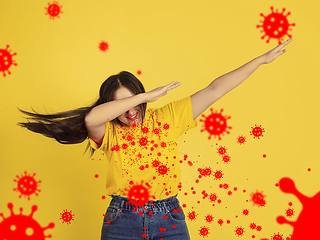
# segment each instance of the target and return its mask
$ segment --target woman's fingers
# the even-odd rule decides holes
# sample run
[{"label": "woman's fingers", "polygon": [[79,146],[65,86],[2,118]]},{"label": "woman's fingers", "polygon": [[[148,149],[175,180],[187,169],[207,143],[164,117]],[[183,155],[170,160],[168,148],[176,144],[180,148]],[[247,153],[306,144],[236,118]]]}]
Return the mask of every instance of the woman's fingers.
[{"label": "woman's fingers", "polygon": [[292,41],[292,38],[289,39],[276,47],[275,49],[274,47],[274,52],[278,52],[279,51],[288,44]]}]

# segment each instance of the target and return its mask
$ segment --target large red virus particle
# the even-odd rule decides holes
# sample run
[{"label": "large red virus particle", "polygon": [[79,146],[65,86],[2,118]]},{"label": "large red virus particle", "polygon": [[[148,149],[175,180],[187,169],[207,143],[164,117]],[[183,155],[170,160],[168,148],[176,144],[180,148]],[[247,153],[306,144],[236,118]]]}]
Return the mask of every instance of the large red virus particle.
[{"label": "large red virus particle", "polygon": [[210,107],[211,113],[209,116],[205,116],[203,113],[202,116],[205,119],[200,119],[201,122],[204,122],[204,129],[201,130],[201,132],[205,131],[205,130],[210,134],[208,138],[210,140],[212,135],[216,138],[217,135],[220,141],[221,139],[220,135],[224,135],[224,131],[225,132],[228,134],[231,133],[227,131],[227,128],[232,129],[232,127],[228,126],[227,125],[227,119],[229,119],[232,117],[228,116],[224,116],[222,115],[223,109],[220,110],[220,113],[216,112],[213,112],[213,109],[211,108]]},{"label": "large red virus particle", "polygon": [[5,219],[3,213],[0,213],[0,216],[4,219],[0,224],[0,240],[15,240],[19,239],[38,240],[43,240],[46,238],[51,238],[51,235],[45,236],[44,231],[49,228],[54,228],[54,223],[50,223],[47,227],[41,227],[39,223],[32,218],[34,213],[37,209],[36,205],[32,206],[32,210],[29,216],[21,214],[24,209],[20,208],[20,214],[14,214],[13,209],[13,204],[8,202],[8,207],[11,212],[11,216]]},{"label": "large red virus particle", "polygon": [[[139,206],[143,206],[144,204],[148,202],[151,197],[149,192],[150,188],[151,187],[146,188],[143,184],[143,181],[141,181],[141,184],[134,184],[132,180],[128,183],[131,185],[130,189],[125,189],[124,195],[127,196],[128,196],[129,202],[137,207]],[[152,198],[155,198],[153,195]]]},{"label": "large red virus particle", "polygon": [[243,236],[245,231],[244,232],[244,228],[242,227],[236,227],[235,232],[235,234],[239,236]]},{"label": "large red virus particle", "polygon": [[54,19],[56,17],[60,18],[59,15],[60,13],[64,13],[61,10],[62,6],[59,6],[57,1],[56,3],[55,0],[52,4],[48,3],[48,7],[44,8],[47,10],[46,15],[50,14],[50,19]]},{"label": "large red virus particle", "polygon": [[255,205],[261,206],[261,207],[265,206],[266,202],[265,198],[266,196],[262,194],[263,192],[256,191],[256,193],[252,193],[251,196],[251,200],[254,204]]},{"label": "large red virus particle", "polygon": [[99,49],[104,52],[109,49],[109,44],[107,42],[103,41],[100,43],[99,44]]},{"label": "large red virus particle", "polygon": [[17,65],[13,59],[12,60],[12,56],[16,55],[16,53],[10,54],[11,50],[8,50],[9,46],[8,44],[6,47],[6,49],[0,49],[0,72],[1,70],[3,72],[3,76],[6,76],[5,72],[6,70],[8,74],[12,74],[11,73],[9,70],[9,69],[12,64],[16,66],[18,66]]},{"label": "large red virus particle", "polygon": [[34,179],[35,173],[32,176],[27,174],[26,170],[25,173],[24,171],[25,175],[21,177],[20,178],[17,174],[17,179],[14,179],[15,182],[17,182],[17,188],[15,188],[12,190],[19,192],[20,192],[20,194],[19,199],[23,195],[28,197],[28,200],[30,200],[30,195],[32,194],[36,194],[34,195],[38,196],[38,193],[36,193],[41,191],[42,190],[38,189],[38,183],[41,183],[41,181],[37,181]]},{"label": "large red virus particle", "polygon": [[250,131],[250,135],[251,135],[255,136],[253,137],[256,138],[260,139],[260,137],[263,137],[262,133],[265,132],[263,128],[262,129],[260,124],[260,126],[257,126],[255,123],[255,127],[251,127],[252,129],[252,131]]},{"label": "large red virus particle", "polygon": [[60,212],[61,218],[59,219],[62,219],[62,223],[67,223],[67,225],[71,223],[71,221],[72,221],[75,219],[73,218],[74,214],[72,214],[72,210],[68,211],[67,210],[66,208],[61,214]]},{"label": "large red virus particle", "polygon": [[289,24],[287,18],[288,15],[290,15],[289,11],[286,16],[283,14],[286,9],[284,7],[281,13],[278,13],[278,8],[274,13],[273,8],[271,5],[271,9],[272,13],[267,16],[264,16],[261,12],[260,16],[264,17],[264,21],[259,21],[262,22],[262,25],[258,25],[255,27],[259,28],[261,27],[264,29],[260,32],[262,33],[264,30],[265,34],[265,35],[260,38],[264,39],[266,35],[268,38],[266,42],[269,43],[270,38],[273,38],[278,39],[278,44],[281,44],[281,40],[282,42],[283,40],[284,35],[286,35],[290,38],[292,37],[289,33],[288,35],[288,30],[293,30],[288,28],[290,27],[288,26],[295,26],[295,24]]},{"label": "large red virus particle", "polygon": [[204,237],[209,235],[210,234],[209,230],[211,230],[209,228],[204,226],[205,227],[200,227],[199,231],[199,235]]},{"label": "large red virus particle", "polygon": [[295,222],[289,221],[282,216],[277,217],[277,221],[280,225],[285,223],[289,224],[294,228],[291,239],[295,240],[310,239],[319,239],[319,227],[320,205],[320,191],[312,197],[308,197],[304,195],[298,191],[293,180],[289,178],[282,178],[279,182],[279,186],[282,192],[286,193],[290,193],[294,195],[298,198],[302,205],[302,210],[299,215]]}]

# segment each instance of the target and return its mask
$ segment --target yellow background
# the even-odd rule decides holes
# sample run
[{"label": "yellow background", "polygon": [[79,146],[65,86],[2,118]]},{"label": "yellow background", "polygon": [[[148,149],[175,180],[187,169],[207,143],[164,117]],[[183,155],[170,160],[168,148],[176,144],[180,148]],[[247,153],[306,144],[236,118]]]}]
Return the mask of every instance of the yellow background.
[{"label": "yellow background", "polygon": [[[272,6],[280,12],[285,8],[288,22],[297,26],[289,26],[293,41],[285,48],[287,52],[269,64],[260,66],[245,82],[212,105],[213,110],[224,109],[223,115],[232,117],[227,121],[231,134],[223,134],[221,142],[216,138],[208,139],[209,133],[204,131],[203,122],[198,121],[198,127],[189,131],[179,139],[180,160],[186,153],[194,165],[182,164],[182,191],[178,198],[182,204],[186,204],[185,215],[194,210],[198,215],[195,221],[186,220],[190,231],[191,239],[204,239],[199,234],[200,227],[210,227],[208,239],[238,239],[234,229],[240,225],[246,230],[242,239],[267,238],[279,232],[285,237],[292,233],[292,226],[277,224],[276,216],[284,215],[290,201],[295,212],[292,222],[296,220],[303,206],[294,195],[282,193],[275,185],[282,177],[289,177],[294,180],[299,191],[308,196],[312,196],[320,190],[319,155],[319,59],[320,51],[318,45],[320,18],[320,2],[315,0],[297,1],[238,1],[234,0],[162,1],[129,0],[105,1],[78,1],[72,0],[58,1],[63,13],[53,20],[45,14],[48,1],[35,1],[1,0],[0,15],[1,28],[0,39],[0,50],[10,46],[11,53],[18,53],[13,58],[18,65],[10,67],[11,74],[4,77],[0,74],[1,149],[0,186],[0,212],[6,217],[11,216],[7,204],[12,201],[16,215],[23,206],[23,213],[29,215],[32,205],[39,206],[33,217],[44,227],[53,221],[56,227],[45,230],[46,235],[51,234],[53,239],[100,239],[103,215],[111,198],[101,199],[105,192],[106,160],[99,151],[90,159],[88,153],[82,156],[87,142],[75,145],[64,145],[15,125],[24,120],[17,107],[29,111],[33,108],[40,113],[52,113],[87,106],[97,99],[100,86],[106,78],[123,70],[130,71],[138,76],[148,91],[173,81],[181,81],[181,85],[147,107],[160,107],[167,103],[188,96],[205,87],[216,78],[237,68],[278,45],[278,39],[262,40],[262,28],[256,28],[265,19],[259,14],[270,15]],[[31,195],[31,199],[19,198],[19,193],[15,191],[17,175],[22,176],[24,172],[35,173],[41,191],[38,196]],[[197,185],[198,168],[210,167],[214,170],[221,169],[225,175],[221,181],[203,177]],[[264,208],[253,206],[249,194],[262,190],[268,204]],[[202,199],[202,190],[216,193],[223,202],[213,207],[207,199]],[[223,163],[216,150],[219,145],[225,146],[232,161],[228,164]],[[64,209],[72,210],[74,221],[68,225],[59,219]],[[254,139],[250,132],[256,123],[266,130],[260,139]],[[239,189],[229,197],[226,190],[218,188],[219,183],[226,183]],[[105,52],[99,50],[100,41],[107,41],[110,48]],[[252,221],[263,227],[261,232],[248,228]],[[236,140],[241,135],[246,136],[246,144],[240,145]],[[214,221],[209,224],[204,219],[207,214],[214,215]],[[221,226],[216,223],[219,218],[232,221]],[[243,209],[249,209],[249,216],[242,215]],[[209,108],[203,113],[207,116],[211,113]],[[191,187],[195,187],[196,195],[192,194]],[[142,71],[142,75],[137,75],[138,70]]]}]

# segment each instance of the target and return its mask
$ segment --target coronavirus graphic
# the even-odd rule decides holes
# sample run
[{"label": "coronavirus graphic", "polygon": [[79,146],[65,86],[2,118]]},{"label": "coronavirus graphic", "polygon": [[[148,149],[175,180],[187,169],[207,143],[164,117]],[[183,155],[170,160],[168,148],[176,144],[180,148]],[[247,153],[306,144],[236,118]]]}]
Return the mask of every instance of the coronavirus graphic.
[{"label": "coronavirus graphic", "polygon": [[205,221],[208,223],[212,223],[213,221],[213,216],[209,214],[205,216]]},{"label": "coronavirus graphic", "polygon": [[[141,181],[141,184],[134,184],[131,180],[129,184],[131,185],[130,189],[125,189],[124,195],[128,197],[130,203],[136,206],[136,207],[141,206],[148,202],[151,197],[149,191],[150,189],[150,187],[148,187],[148,188],[143,185],[143,181]],[[154,198],[154,196],[152,196],[153,200]]]},{"label": "coronavirus graphic", "polygon": [[272,13],[267,16],[264,16],[261,12],[260,16],[264,17],[264,21],[259,21],[262,22],[262,25],[258,25],[255,27],[264,29],[260,32],[265,32],[265,35],[260,38],[263,39],[267,36],[268,36],[268,38],[266,42],[269,43],[270,38],[278,39],[278,44],[281,44],[281,41],[283,41],[283,38],[286,34],[289,38],[293,37],[289,34],[288,35],[288,30],[293,30],[288,28],[290,27],[288,26],[295,26],[295,23],[289,24],[288,19],[287,21],[287,17],[290,13],[289,11],[286,16],[283,14],[286,9],[284,7],[281,13],[278,13],[278,8],[274,13],[274,9],[271,5],[271,9]]},{"label": "coronavirus graphic", "polygon": [[231,157],[229,155],[225,155],[222,157],[222,161],[225,163],[229,163],[231,161]]},{"label": "coronavirus graphic", "polygon": [[204,122],[204,129],[201,130],[201,132],[205,131],[205,130],[210,134],[208,138],[210,140],[212,135],[216,138],[217,136],[220,141],[221,139],[220,135],[224,135],[224,132],[228,133],[227,134],[231,133],[227,131],[227,128],[232,129],[232,127],[228,126],[227,125],[227,119],[229,119],[232,117],[228,116],[223,116],[222,114],[223,110],[222,108],[219,114],[216,110],[216,112],[213,112],[213,109],[211,108],[210,107],[211,113],[209,116],[205,116],[203,113],[202,116],[205,119],[200,119],[201,122]]},{"label": "coronavirus graphic", "polygon": [[162,164],[164,165],[160,165],[157,169],[157,171],[160,177],[162,175],[163,176],[167,174],[168,174],[169,169],[166,165]]},{"label": "coronavirus graphic", "polygon": [[191,211],[193,212],[189,212],[187,216],[190,221],[191,219],[191,221],[196,219],[196,217],[198,214],[197,215],[195,211]]},{"label": "coronavirus graphic", "polygon": [[204,226],[205,227],[200,227],[199,231],[199,235],[204,237],[207,236],[207,238],[210,233],[209,231],[210,229],[209,228]]},{"label": "coronavirus graphic", "polygon": [[219,155],[223,155],[226,154],[227,150],[224,146],[220,146],[218,149],[218,151]]},{"label": "coronavirus graphic", "polygon": [[71,221],[72,221],[75,219],[73,218],[74,214],[72,214],[72,210],[68,211],[67,210],[66,208],[61,214],[60,212],[61,218],[59,219],[62,219],[62,223],[67,223],[67,225],[71,223]]},{"label": "coronavirus graphic", "polygon": [[48,3],[48,7],[44,8],[48,11],[46,11],[46,15],[50,14],[50,19],[54,19],[56,17],[60,18],[59,15],[60,13],[64,13],[61,10],[62,6],[59,6],[57,1],[56,3],[55,0],[52,4]]},{"label": "coronavirus graphic", "polygon": [[261,207],[265,206],[266,203],[265,198],[266,196],[262,194],[263,192],[256,191],[256,193],[252,193],[251,196],[252,197],[251,200],[254,204],[255,205],[261,206]]},{"label": "coronavirus graphic", "polygon": [[294,210],[291,208],[289,208],[285,211],[286,217],[292,218],[293,215],[294,217]]},{"label": "coronavirus graphic", "polygon": [[240,145],[245,143],[246,139],[242,134],[241,137],[240,135],[237,139],[237,141]]},{"label": "coronavirus graphic", "polygon": [[262,129],[260,124],[260,126],[255,125],[255,127],[251,127],[252,129],[252,131],[250,131],[250,135],[251,135],[255,136],[253,137],[256,138],[260,139],[260,137],[263,137],[262,133],[265,132],[263,128]]},{"label": "coronavirus graphic", "polygon": [[99,49],[104,52],[107,52],[105,51],[109,49],[109,44],[107,42],[103,41],[100,43],[99,44]]},{"label": "coronavirus graphic", "polygon": [[12,60],[12,56],[16,55],[16,53],[10,54],[11,50],[7,50],[9,49],[9,44],[8,46],[7,44],[6,49],[0,49],[0,71],[4,72],[3,73],[3,76],[6,76],[5,72],[7,71],[8,74],[12,74],[11,73],[9,70],[10,66],[13,65],[17,66],[17,65],[13,59]]},{"label": "coronavirus graphic", "polygon": [[315,239],[319,238],[319,231],[318,226],[319,228],[320,204],[320,191],[312,197],[308,197],[304,195],[298,191],[293,180],[289,178],[282,178],[279,182],[279,186],[282,192],[286,193],[290,193],[294,195],[298,198],[302,205],[302,210],[299,215],[295,222],[289,221],[282,216],[277,217],[277,221],[280,225],[285,223],[290,224],[294,228],[291,239],[295,240],[310,239]]},{"label": "coronavirus graphic", "polygon": [[35,194],[37,197],[38,195],[37,191],[38,192],[42,191],[38,189],[38,183],[42,182],[41,181],[37,181],[34,179],[35,173],[32,176],[27,174],[26,170],[25,173],[24,171],[25,175],[21,177],[20,178],[17,174],[17,179],[14,179],[15,182],[17,182],[17,188],[12,189],[15,191],[21,192],[20,193],[19,199],[23,195],[28,197],[28,200],[30,200],[30,195]]},{"label": "coronavirus graphic", "polygon": [[220,180],[223,176],[223,174],[221,170],[217,170],[214,174],[214,180]]},{"label": "coronavirus graphic", "polygon": [[236,227],[235,232],[235,234],[239,236],[243,236],[245,231],[244,232],[244,228],[242,227]]},{"label": "coronavirus graphic", "polygon": [[21,214],[24,209],[20,208],[20,214],[14,214],[13,209],[13,204],[8,202],[8,207],[11,212],[11,216],[5,219],[3,213],[0,213],[0,216],[4,219],[0,224],[0,240],[15,240],[19,239],[38,240],[43,240],[46,238],[51,238],[51,235],[45,236],[44,231],[49,228],[54,228],[54,223],[50,223],[47,227],[41,227],[37,221],[33,219],[33,213],[37,210],[37,206],[35,205],[32,206],[32,210],[29,216]]},{"label": "coronavirus graphic", "polygon": [[203,168],[198,168],[198,173],[199,171],[201,178],[202,176],[204,177],[208,177],[212,175],[212,171],[210,167],[206,167],[206,168],[201,169]]},{"label": "coronavirus graphic", "polygon": [[244,213],[242,214],[246,216],[249,215],[249,210],[248,209],[244,209],[242,213]]},{"label": "coronavirus graphic", "polygon": [[257,226],[256,223],[252,222],[254,223],[251,223],[249,227],[251,227],[249,228],[253,230],[254,228],[255,230]]}]

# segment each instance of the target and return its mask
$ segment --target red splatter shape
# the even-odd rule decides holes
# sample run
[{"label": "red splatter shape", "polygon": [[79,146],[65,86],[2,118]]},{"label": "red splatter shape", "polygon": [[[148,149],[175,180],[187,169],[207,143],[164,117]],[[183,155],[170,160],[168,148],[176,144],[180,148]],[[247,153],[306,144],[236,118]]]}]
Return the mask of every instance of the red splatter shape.
[{"label": "red splatter shape", "polygon": [[256,138],[260,139],[260,137],[263,137],[262,133],[265,132],[263,128],[262,129],[260,124],[260,126],[257,126],[255,123],[255,127],[251,127],[252,129],[252,131],[250,131],[250,135],[251,135],[255,136],[253,137]]},{"label": "red splatter shape", "polygon": [[132,185],[129,190],[125,188],[125,192],[124,195],[129,197],[128,198],[130,203],[136,206],[142,206],[149,201],[150,197],[149,190],[150,189],[143,186],[143,181],[141,181],[141,184],[134,184],[131,180],[129,184]]},{"label": "red splatter shape", "polygon": [[103,41],[100,43],[99,44],[99,48],[100,50],[105,52],[105,51],[109,49],[109,44],[107,42]]},{"label": "red splatter shape", "polygon": [[296,240],[309,239],[314,239],[319,237],[319,231],[318,229],[319,225],[319,221],[318,219],[320,215],[320,191],[312,197],[308,197],[304,195],[298,191],[293,180],[289,178],[282,178],[279,182],[279,186],[282,192],[286,193],[290,193],[296,196],[302,204],[302,210],[297,218],[296,222],[288,221],[282,216],[277,217],[277,221],[280,225],[286,223],[291,225],[294,229],[292,235],[292,239]]},{"label": "red splatter shape", "polygon": [[245,231],[244,232],[244,228],[240,227],[236,227],[235,234],[239,236],[243,236]]},{"label": "red splatter shape", "polygon": [[11,216],[5,219],[3,213],[0,213],[0,216],[4,219],[0,224],[0,239],[5,240],[3,239],[11,240],[22,239],[39,240],[43,240],[46,238],[51,238],[51,235],[45,236],[44,231],[49,228],[54,228],[54,223],[50,223],[47,227],[41,227],[39,223],[32,218],[34,213],[37,209],[37,206],[35,205],[32,206],[32,210],[29,216],[22,214],[23,208],[20,208],[20,214],[15,215],[13,211],[13,204],[8,202],[8,207],[11,212]]},{"label": "red splatter shape", "polygon": [[246,138],[242,135],[238,137],[237,141],[240,145],[245,143],[246,142]]},{"label": "red splatter shape", "polygon": [[216,138],[217,135],[220,141],[221,139],[220,135],[224,135],[224,131],[225,132],[228,134],[231,133],[227,131],[227,128],[232,129],[232,127],[228,126],[227,125],[227,119],[229,119],[232,117],[228,116],[224,116],[222,115],[223,109],[220,110],[220,113],[217,113],[217,110],[214,114],[212,107],[211,109],[210,107],[211,113],[209,116],[205,116],[203,113],[202,116],[205,119],[200,119],[201,122],[204,122],[204,129],[201,130],[201,132],[205,131],[205,130],[210,134],[208,138],[210,140],[212,135]]},{"label": "red splatter shape", "polygon": [[283,41],[283,36],[286,35],[290,38],[292,37],[289,33],[288,35],[288,30],[293,30],[288,28],[290,27],[288,26],[295,26],[295,23],[291,24],[288,23],[287,17],[290,13],[289,11],[286,16],[283,14],[286,9],[284,7],[281,13],[278,13],[278,8],[274,13],[273,8],[271,5],[271,9],[272,13],[267,16],[264,16],[261,12],[260,16],[264,17],[264,21],[259,21],[263,24],[255,26],[258,28],[262,27],[264,29],[260,32],[265,32],[265,35],[260,38],[264,39],[266,35],[268,38],[266,42],[269,43],[270,38],[273,38],[278,39],[278,44],[281,44],[281,41]]},{"label": "red splatter shape", "polygon": [[15,182],[17,182],[17,188],[12,189],[15,191],[21,192],[20,193],[19,199],[23,195],[28,197],[28,200],[30,200],[30,195],[32,194],[36,194],[34,195],[38,196],[37,191],[39,192],[42,191],[38,189],[38,183],[41,183],[41,181],[37,181],[34,179],[35,173],[31,176],[31,174],[29,175],[28,176],[26,171],[25,170],[25,175],[20,178],[17,174],[17,179],[14,179]]},{"label": "red splatter shape", "polygon": [[0,49],[0,70],[1,72],[2,70],[4,78],[6,76],[5,71],[7,71],[9,75],[10,74],[12,73],[9,70],[9,69],[12,64],[16,66],[18,66],[17,65],[13,59],[12,61],[12,56],[16,55],[16,53],[10,54],[11,50],[8,50],[9,46],[8,44],[6,47],[6,49]]},{"label": "red splatter shape", "polygon": [[73,213],[72,215],[72,210],[68,211],[67,212],[67,208],[65,211],[64,209],[62,213],[60,213],[61,217],[60,220],[61,218],[63,222],[61,223],[67,223],[67,225],[71,223],[72,220],[74,220],[73,216],[75,215]]},{"label": "red splatter shape", "polygon": [[56,3],[55,0],[52,4],[48,3],[48,7],[44,8],[47,9],[46,15],[50,14],[50,19],[54,19],[56,17],[60,18],[59,15],[60,13],[64,13],[61,10],[62,6],[59,6],[57,1]]},{"label": "red splatter shape", "polygon": [[211,230],[209,228],[204,226],[205,227],[200,227],[199,231],[199,235],[204,237],[209,235],[210,234],[209,230]]},{"label": "red splatter shape", "polygon": [[256,191],[256,193],[252,193],[251,196],[252,196],[251,201],[253,201],[254,205],[265,206],[266,202],[264,198],[266,197],[266,196],[262,194],[264,192],[260,192]]}]

